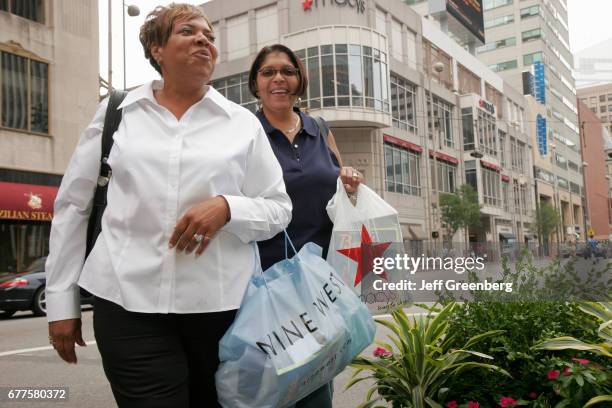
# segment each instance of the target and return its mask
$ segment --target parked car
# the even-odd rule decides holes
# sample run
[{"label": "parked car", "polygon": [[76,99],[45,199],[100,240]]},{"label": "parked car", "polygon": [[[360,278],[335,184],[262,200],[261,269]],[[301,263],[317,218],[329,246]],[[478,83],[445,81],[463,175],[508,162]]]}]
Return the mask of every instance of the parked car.
[{"label": "parked car", "polygon": [[[6,318],[10,317],[18,311],[25,310],[31,310],[35,315],[40,316],[46,315],[46,303],[45,296],[46,276],[44,270],[46,257],[35,259],[23,273],[13,274],[0,278],[0,319]],[[81,291],[81,304],[92,304],[93,300],[93,296],[84,291]]]}]

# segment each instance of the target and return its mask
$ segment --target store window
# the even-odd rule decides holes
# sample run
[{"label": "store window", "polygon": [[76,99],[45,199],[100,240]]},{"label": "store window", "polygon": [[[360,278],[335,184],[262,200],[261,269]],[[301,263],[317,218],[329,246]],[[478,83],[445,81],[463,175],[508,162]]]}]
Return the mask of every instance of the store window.
[{"label": "store window", "polygon": [[35,22],[44,23],[44,4],[43,0],[0,0],[0,10],[8,12]]},{"label": "store window", "polygon": [[478,192],[477,177],[476,162],[473,160],[469,160],[464,163],[466,184],[471,185],[474,190],[474,191]]},{"label": "store window", "polygon": [[476,134],[478,142],[478,147],[481,152],[497,158],[498,152],[496,132],[497,132],[495,118],[491,115],[479,109],[477,109],[478,116],[476,126]]},{"label": "store window", "polygon": [[386,191],[409,195],[417,196],[421,196],[420,173],[420,155],[416,153],[390,143],[384,143],[385,163]]},{"label": "store window", "polygon": [[49,64],[8,52],[2,51],[1,56],[0,72],[1,116],[1,127],[45,134],[49,133],[48,124],[49,96]]},{"label": "store window", "polygon": [[429,138],[432,139],[435,133],[438,143],[445,146],[453,148],[454,146],[454,141],[452,129],[453,115],[453,105],[441,99],[434,95],[432,104],[431,96],[427,91],[428,128],[429,132]]},{"label": "store window", "polygon": [[463,136],[464,150],[474,150],[475,146],[474,129],[473,108],[464,108],[461,110],[462,116],[462,128]]},{"label": "store window", "polygon": [[437,190],[440,192],[451,193],[455,193],[457,179],[456,181],[457,165],[450,163],[437,159],[435,161],[437,165],[437,169],[434,169],[434,161],[433,159],[430,158],[430,166],[431,176],[433,180],[437,172],[437,184],[432,186],[432,190]]},{"label": "store window", "polygon": [[250,92],[248,85],[248,72],[243,73],[211,81],[211,85],[224,96],[231,101],[241,105],[253,112],[256,112],[257,108],[257,102],[255,97]]},{"label": "store window", "polygon": [[0,243],[4,243],[0,247],[0,271],[13,272],[21,272],[33,261],[48,254],[49,250],[48,243],[48,238],[50,231],[51,223],[44,223],[27,221],[7,220],[0,220]]},{"label": "store window", "polygon": [[499,154],[501,168],[506,166],[506,133],[500,130],[498,131],[499,143]]},{"label": "store window", "polygon": [[511,156],[511,164],[512,170],[518,173],[523,173],[525,166],[525,143],[518,141],[516,138],[512,137],[510,138]]},{"label": "store window", "polygon": [[417,128],[416,113],[416,86],[395,74],[391,73],[391,105],[392,121],[393,127],[410,131],[416,133]]},{"label": "store window", "polygon": [[485,205],[497,207],[501,207],[501,182],[500,173],[494,170],[490,169],[486,167],[481,167],[482,172],[483,200]]},{"label": "store window", "polygon": [[387,55],[379,50],[371,47],[352,44],[337,44],[333,45],[323,45],[302,50],[298,50],[296,54],[301,58],[308,73],[309,84],[307,93],[303,98],[303,106],[312,109],[340,106],[363,107],[388,113],[390,109],[388,92],[389,86],[389,78],[387,68]]}]

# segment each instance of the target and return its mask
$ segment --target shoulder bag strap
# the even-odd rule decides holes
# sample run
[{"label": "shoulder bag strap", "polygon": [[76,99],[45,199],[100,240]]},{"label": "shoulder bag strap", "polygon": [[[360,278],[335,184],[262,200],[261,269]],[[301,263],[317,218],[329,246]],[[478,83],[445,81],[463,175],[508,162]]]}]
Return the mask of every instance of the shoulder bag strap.
[{"label": "shoulder bag strap", "polygon": [[113,90],[110,94],[109,100],[106,111],[101,141],[101,156],[100,169],[94,196],[92,209],[89,217],[87,230],[85,258],[87,257],[93,248],[97,238],[101,230],[101,220],[106,206],[107,188],[112,172],[110,167],[107,162],[114,141],[113,136],[117,129],[122,118],[122,110],[117,109],[127,94],[127,91]]}]

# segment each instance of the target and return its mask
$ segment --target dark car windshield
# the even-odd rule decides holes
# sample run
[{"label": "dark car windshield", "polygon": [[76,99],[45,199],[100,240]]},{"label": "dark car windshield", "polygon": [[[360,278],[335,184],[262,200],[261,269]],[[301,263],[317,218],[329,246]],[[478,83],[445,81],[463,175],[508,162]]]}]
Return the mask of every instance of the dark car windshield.
[{"label": "dark car windshield", "polygon": [[42,272],[45,270],[44,266],[45,268],[46,257],[42,257],[33,261],[25,270],[25,272]]}]

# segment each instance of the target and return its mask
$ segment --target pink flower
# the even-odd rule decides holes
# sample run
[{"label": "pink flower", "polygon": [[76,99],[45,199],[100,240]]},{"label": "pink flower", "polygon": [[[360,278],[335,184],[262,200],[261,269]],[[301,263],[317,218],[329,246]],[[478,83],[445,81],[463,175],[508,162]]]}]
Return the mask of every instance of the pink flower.
[{"label": "pink flower", "polygon": [[564,367],[563,372],[563,376],[569,376],[571,375],[571,371],[569,367]]},{"label": "pink flower", "polygon": [[384,348],[380,347],[378,347],[374,350],[373,355],[376,357],[383,358],[392,356],[392,352],[389,351]]},{"label": "pink flower", "polygon": [[571,360],[575,362],[578,362],[580,364],[585,365],[589,363],[589,360],[576,358],[572,358]]},{"label": "pink flower", "polygon": [[447,404],[447,408],[456,408],[458,407],[458,403],[454,400],[453,401],[449,401]]},{"label": "pink flower", "polygon": [[554,380],[558,378],[560,374],[560,371],[558,370],[552,370],[547,373],[547,378],[550,380]]},{"label": "pink flower", "polygon": [[532,399],[536,399],[538,396],[536,392],[534,391],[533,391],[528,394],[528,398]]},{"label": "pink flower", "polygon": [[468,401],[468,403],[467,408],[480,408],[480,406],[478,402],[472,401]]},{"label": "pink flower", "polygon": [[513,407],[517,405],[518,401],[515,400],[511,397],[501,397],[500,401],[500,405],[502,408]]}]

